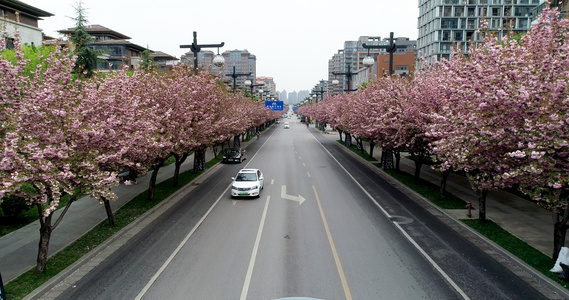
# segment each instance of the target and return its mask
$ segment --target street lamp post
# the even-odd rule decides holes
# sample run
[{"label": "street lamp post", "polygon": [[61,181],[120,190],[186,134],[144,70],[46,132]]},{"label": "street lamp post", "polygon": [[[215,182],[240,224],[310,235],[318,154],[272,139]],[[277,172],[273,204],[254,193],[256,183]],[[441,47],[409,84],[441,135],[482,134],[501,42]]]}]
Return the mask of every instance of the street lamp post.
[{"label": "street lamp post", "polygon": [[236,73],[236,68],[237,67],[233,66],[233,72],[230,74],[226,74],[226,76],[229,76],[233,78],[233,94],[235,94],[236,84],[236,78],[240,76],[249,76],[252,74],[251,72],[247,73]]},{"label": "street lamp post", "polygon": [[357,91],[357,89],[352,89],[351,87],[352,75],[355,75],[356,73],[351,72],[351,65],[348,65],[347,72],[334,72],[331,74],[336,75],[345,75],[348,81],[348,89],[344,90],[345,91]]},{"label": "street lamp post", "polygon": [[254,84],[251,80],[247,79],[249,80],[246,80],[244,84],[246,85],[244,86],[249,86],[250,88],[250,92],[252,99],[253,97],[253,93],[254,87],[260,86],[264,86],[266,84],[264,83],[258,84]]},{"label": "street lamp post", "polygon": [[[201,45],[197,44],[197,32],[193,31],[193,43],[190,45],[180,45],[180,48],[190,48],[191,52],[193,53],[194,65],[194,72],[197,76],[198,68],[198,60],[197,56],[198,52],[200,52],[202,48],[216,48],[222,47],[224,46],[224,42],[223,42],[219,44],[203,44]],[[224,61],[222,56],[218,54],[214,59],[214,65],[219,66],[223,65]]]},{"label": "street lamp post", "polygon": [[[394,72],[393,67],[393,55],[396,51],[396,50],[400,48],[404,48],[406,46],[400,46],[396,45],[396,44],[393,37],[395,33],[391,32],[390,31],[389,45],[368,45],[365,43],[361,44],[363,48],[368,49],[368,53],[369,53],[369,49],[385,49],[389,54],[389,75],[393,75]],[[365,64],[365,60],[364,58],[364,62]]]},{"label": "street lamp post", "polygon": [[321,85],[320,90],[314,90],[315,96],[316,94],[316,102],[318,102],[318,95],[320,95],[320,99],[323,100],[324,94],[327,91],[323,90],[323,88]]}]

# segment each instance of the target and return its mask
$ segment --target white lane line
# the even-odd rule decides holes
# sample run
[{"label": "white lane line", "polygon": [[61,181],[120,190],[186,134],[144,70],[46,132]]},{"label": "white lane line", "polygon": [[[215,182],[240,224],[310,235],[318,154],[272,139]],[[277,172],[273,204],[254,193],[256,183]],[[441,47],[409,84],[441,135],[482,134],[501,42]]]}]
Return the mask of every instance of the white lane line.
[{"label": "white lane line", "polygon": [[[420,246],[415,242],[411,236],[409,236],[397,222],[393,222],[396,226],[412,244],[434,267],[451,285],[465,300],[469,300],[470,298],[464,292],[440,267]],[[312,132],[312,136],[321,146],[329,155],[355,183],[366,195],[387,217],[391,219],[392,217],[363,187],[348,171],[316,138]]]},{"label": "white lane line", "polygon": [[270,196],[267,196],[266,203],[263,212],[260,224],[255,242],[252,253],[249,265],[246,276],[241,295],[240,300],[246,300],[251,280],[253,270],[255,263],[258,250],[263,229],[266,218],[267,213],[270,200]]},{"label": "white lane line", "polygon": [[394,223],[395,225],[403,234],[420,252],[446,280],[450,283],[453,287],[463,298],[463,299],[467,300],[471,299],[464,292],[438,265],[413,239],[400,225],[399,223],[395,222]]},{"label": "white lane line", "polygon": [[309,172],[307,172],[308,177],[310,178],[311,176]]},{"label": "white lane line", "polygon": [[224,196],[228,190],[231,186],[231,183],[223,192],[219,197],[204,215],[187,235],[174,251],[150,280],[137,296],[134,300],[139,300],[143,297],[165,269],[169,265],[173,259],[194,233],[197,229],[204,221],[218,203]]}]

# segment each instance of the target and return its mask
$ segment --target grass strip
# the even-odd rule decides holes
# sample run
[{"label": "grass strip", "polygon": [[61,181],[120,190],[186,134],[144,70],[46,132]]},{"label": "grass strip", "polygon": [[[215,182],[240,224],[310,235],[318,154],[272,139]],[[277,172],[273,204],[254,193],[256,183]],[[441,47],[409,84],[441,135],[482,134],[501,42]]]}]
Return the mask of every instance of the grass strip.
[{"label": "grass strip", "polygon": [[466,219],[460,221],[494,242],[509,252],[535,269],[566,288],[568,283],[557,278],[557,274],[549,271],[553,265],[552,259],[523,241],[508,232],[495,223],[489,220],[485,221],[481,221],[476,219]]},{"label": "grass strip", "polygon": [[[35,274],[35,268],[28,271],[5,285],[5,289],[8,299],[14,300],[21,299],[59,273],[92,250],[114,234],[126,226],[156,205],[193,180],[200,175],[203,171],[196,173],[190,170],[179,175],[179,185],[174,188],[172,178],[166,180],[156,185],[155,190],[155,199],[151,201],[147,199],[148,195],[148,191],[143,192],[127,203],[115,212],[115,226],[110,226],[106,220],[101,223],[67,247],[52,257],[48,259],[45,273],[38,275]],[[206,163],[206,169],[210,168],[222,160],[221,152],[218,156]]]},{"label": "grass strip", "polygon": [[[439,196],[440,192],[440,187],[422,179],[417,182],[415,182],[414,176],[405,172],[393,170],[383,170],[388,174],[424,197],[438,206],[444,209],[465,209],[466,202],[452,194],[448,192],[445,192],[445,197],[441,200]],[[347,148],[373,164],[373,165],[381,169],[381,164],[373,157],[369,155],[365,149],[363,151],[359,149],[353,144]],[[343,141],[338,140],[337,142],[345,146]]]}]

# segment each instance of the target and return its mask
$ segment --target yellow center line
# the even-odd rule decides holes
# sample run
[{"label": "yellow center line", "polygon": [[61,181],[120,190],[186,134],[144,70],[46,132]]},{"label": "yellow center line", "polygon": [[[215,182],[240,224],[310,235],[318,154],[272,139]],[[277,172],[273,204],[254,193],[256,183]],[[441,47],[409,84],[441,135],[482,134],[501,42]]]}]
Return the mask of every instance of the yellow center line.
[{"label": "yellow center line", "polygon": [[325,215],[323,211],[322,205],[315,187],[314,185],[313,188],[316,199],[320,212],[323,222],[325,229],[330,245],[332,252],[339,274],[345,294],[347,300],[352,300],[352,296],[342,267],[337,251],[334,244],[333,240]]}]

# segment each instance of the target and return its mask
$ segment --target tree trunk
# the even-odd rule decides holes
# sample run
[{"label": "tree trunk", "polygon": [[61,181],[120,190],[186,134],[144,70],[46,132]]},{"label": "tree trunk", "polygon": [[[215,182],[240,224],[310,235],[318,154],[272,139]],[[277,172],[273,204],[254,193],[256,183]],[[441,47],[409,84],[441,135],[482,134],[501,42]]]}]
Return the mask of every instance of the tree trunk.
[{"label": "tree trunk", "polygon": [[35,274],[38,275],[43,273],[46,271],[46,267],[48,256],[48,252],[50,239],[52,231],[51,221],[52,215],[50,213],[47,217],[43,217],[41,205],[37,204],[39,214],[40,222],[40,238],[38,248],[37,262],[36,267]]},{"label": "tree trunk", "polygon": [[188,153],[186,153],[181,156],[176,154],[174,154],[175,160],[175,169],[173,177],[173,185],[174,187],[178,186],[179,182],[179,175],[181,166],[185,161],[187,159]]},{"label": "tree trunk", "polygon": [[61,212],[58,218],[53,225],[51,224],[53,212],[44,218],[41,205],[37,204],[36,206],[38,210],[40,225],[40,238],[38,247],[38,251],[36,268],[35,273],[38,274],[44,273],[46,271],[46,267],[48,256],[50,238],[53,231],[58,225],[68,210],[71,204],[78,198],[74,194],[68,202],[65,207]]},{"label": "tree trunk", "polygon": [[439,200],[444,200],[446,195],[446,187],[447,179],[450,173],[450,169],[443,172],[442,171],[442,176],[441,180],[440,189]]},{"label": "tree trunk", "polygon": [[482,221],[486,221],[486,208],[485,210],[486,202],[486,198],[488,191],[488,189],[482,189],[475,185],[471,178],[470,174],[466,172],[466,176],[471,186],[471,187],[476,193],[479,203],[479,220]]},{"label": "tree trunk", "polygon": [[552,257],[555,263],[559,255],[560,250],[565,244],[566,233],[568,228],[567,224],[569,219],[569,208],[567,208],[561,213],[556,213],[556,221],[554,225],[554,249]]},{"label": "tree trunk", "polygon": [[240,147],[240,136],[238,135],[236,135],[234,136],[233,147],[238,148]]},{"label": "tree trunk", "polygon": [[423,153],[418,153],[418,154],[412,151],[410,153],[413,160],[415,164],[414,181],[415,183],[419,183],[420,177],[420,172],[422,167],[423,161]]},{"label": "tree trunk", "polygon": [[344,141],[343,140],[342,136],[343,132],[341,129],[337,128],[339,135],[340,141]]},{"label": "tree trunk", "polygon": [[153,170],[151,176],[149,184],[148,193],[148,200],[152,201],[154,200],[155,190],[156,181],[159,170],[163,164],[163,160],[160,161],[153,166]]},{"label": "tree trunk", "polygon": [[370,157],[374,158],[373,157],[373,151],[375,146],[375,142],[374,141],[370,141],[369,145],[370,149],[369,147],[369,153]]},{"label": "tree trunk", "polygon": [[482,221],[486,221],[486,208],[485,210],[486,202],[486,198],[488,191],[488,189],[477,189],[476,193],[477,193],[478,198],[479,202],[479,220]]},{"label": "tree trunk", "polygon": [[415,160],[415,166],[414,179],[415,183],[419,183],[420,179],[420,173],[422,166],[422,160],[423,159],[419,158]]},{"label": "tree trunk", "polygon": [[102,197],[107,215],[107,216],[109,223],[110,226],[115,226],[115,221],[114,216],[110,203],[110,201],[104,197]]}]

